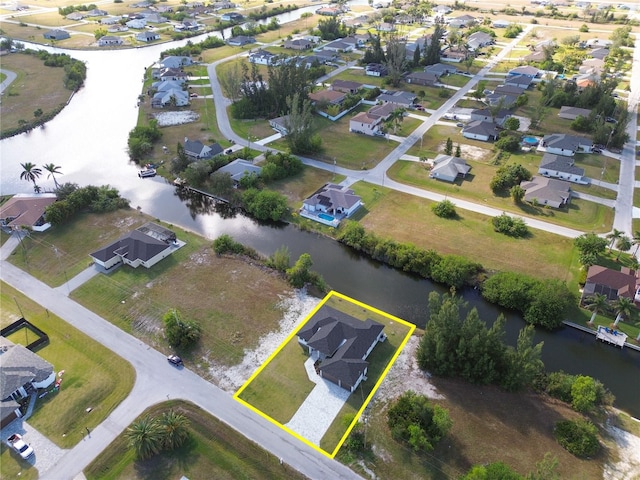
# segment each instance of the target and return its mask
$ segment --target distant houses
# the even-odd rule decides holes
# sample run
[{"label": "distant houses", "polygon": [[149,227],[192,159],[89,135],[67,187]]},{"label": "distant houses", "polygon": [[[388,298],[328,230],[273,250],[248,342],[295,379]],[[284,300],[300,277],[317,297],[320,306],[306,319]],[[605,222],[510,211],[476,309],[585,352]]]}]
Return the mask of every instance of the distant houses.
[{"label": "distant houses", "polygon": [[70,38],[70,34],[67,31],[59,29],[53,29],[55,30],[50,30],[44,33],[43,36],[45,39],[57,41],[66,39]]},{"label": "distant houses", "polygon": [[226,41],[227,44],[231,46],[244,46],[250,44],[255,43],[255,37],[242,35],[238,35],[230,38]]}]

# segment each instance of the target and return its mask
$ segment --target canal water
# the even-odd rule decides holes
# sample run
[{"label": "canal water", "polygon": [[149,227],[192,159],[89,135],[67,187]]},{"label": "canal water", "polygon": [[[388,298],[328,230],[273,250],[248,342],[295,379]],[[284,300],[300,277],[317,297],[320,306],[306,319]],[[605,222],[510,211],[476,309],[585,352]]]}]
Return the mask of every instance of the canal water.
[{"label": "canal water", "polygon": [[[180,198],[177,190],[161,178],[141,179],[137,177],[137,167],[129,162],[126,150],[127,135],[137,120],[136,98],[141,91],[143,70],[157,60],[161,51],[171,47],[165,44],[143,48],[117,51],[71,51],[71,55],[87,62],[88,74],[85,87],[76,94],[69,106],[43,128],[0,142],[0,193],[7,194],[32,191],[31,185],[19,179],[20,163],[31,162],[41,165],[48,163],[59,165],[63,174],[58,181],[97,185],[108,184],[115,186],[136,207],[162,220],[199,233],[212,239],[224,233],[268,256],[282,245],[287,245],[294,259],[306,252],[310,254],[318,271],[333,289],[423,327],[426,323],[427,294],[433,290],[443,291],[441,287],[395,270],[365,258],[334,241],[314,233],[300,231],[290,226],[265,224],[225,211],[218,212],[205,200]],[[548,370],[562,370],[574,374],[582,373],[599,379],[615,394],[617,406],[640,418],[640,353],[617,349],[596,342],[593,336],[567,328],[553,333],[538,331],[536,341],[544,341],[543,358]],[[482,318],[489,323],[500,314],[500,310],[483,301],[476,290],[460,292],[471,306],[478,309]],[[519,316],[511,312],[505,312],[507,319],[507,341],[513,345],[524,322]],[[303,10],[280,15],[282,23],[299,17]],[[43,176],[38,183],[45,188],[53,188],[53,181]]]}]

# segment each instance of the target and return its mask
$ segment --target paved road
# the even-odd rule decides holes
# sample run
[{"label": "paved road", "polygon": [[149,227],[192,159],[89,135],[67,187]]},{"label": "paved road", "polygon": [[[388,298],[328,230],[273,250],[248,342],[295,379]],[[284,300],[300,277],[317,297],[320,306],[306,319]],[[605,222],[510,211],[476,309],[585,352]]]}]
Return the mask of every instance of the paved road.
[{"label": "paved road", "polygon": [[132,392],[112,413],[106,420],[91,432],[91,438],[80,443],[66,453],[58,463],[46,472],[41,472],[40,479],[72,479],[80,472],[147,407],[170,398],[180,398],[191,401],[218,418],[307,476],[314,479],[331,478],[359,479],[360,477],[345,466],[320,454],[297,439],[238,403],[227,393],[187,369],[177,369],[169,364],[164,355],[132,336],[122,331],[107,321],[2,259],[0,266],[3,280],[49,310],[130,362],[136,370],[136,380]]},{"label": "paved road", "polygon": [[7,87],[17,78],[17,74],[16,73],[9,70],[4,69],[0,69],[0,72],[6,75],[8,77],[5,80],[0,83],[0,94],[2,94]]}]

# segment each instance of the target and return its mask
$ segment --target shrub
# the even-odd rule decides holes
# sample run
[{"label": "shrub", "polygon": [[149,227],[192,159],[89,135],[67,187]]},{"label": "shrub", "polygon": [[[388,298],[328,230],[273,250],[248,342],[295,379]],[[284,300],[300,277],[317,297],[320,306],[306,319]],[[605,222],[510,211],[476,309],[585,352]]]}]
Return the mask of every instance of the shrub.
[{"label": "shrub", "polygon": [[432,206],[432,210],[434,214],[442,218],[453,218],[457,217],[457,214],[454,203],[449,200],[444,200],[433,205]]},{"label": "shrub", "polygon": [[512,237],[521,238],[526,236],[529,232],[528,228],[522,218],[512,217],[504,213],[503,214],[492,218],[492,222],[495,231]]},{"label": "shrub", "polygon": [[259,220],[265,220],[278,221],[282,219],[288,211],[287,201],[286,197],[274,191],[265,190],[249,189],[242,196],[242,200],[246,211]]},{"label": "shrub", "polygon": [[585,458],[591,457],[597,453],[600,447],[597,435],[597,429],[591,422],[587,420],[580,419],[575,421],[570,420],[558,422],[555,427],[554,432],[555,437],[560,445],[575,456]]},{"label": "shrub", "polygon": [[170,345],[178,350],[182,350],[190,347],[198,341],[201,335],[201,328],[198,322],[191,320],[183,320],[180,316],[179,312],[175,309],[171,309],[164,315],[163,319],[165,326],[165,335]]}]

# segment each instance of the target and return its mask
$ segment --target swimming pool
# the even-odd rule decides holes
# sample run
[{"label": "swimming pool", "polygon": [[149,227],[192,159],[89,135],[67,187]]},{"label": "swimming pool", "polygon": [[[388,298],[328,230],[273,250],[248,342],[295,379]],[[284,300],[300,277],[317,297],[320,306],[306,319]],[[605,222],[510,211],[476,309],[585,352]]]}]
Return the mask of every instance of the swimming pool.
[{"label": "swimming pool", "polygon": [[332,216],[328,214],[324,213],[319,213],[318,216],[320,218],[327,221],[331,222],[335,220],[336,219]]},{"label": "swimming pool", "polygon": [[537,138],[533,137],[524,137],[523,140],[526,144],[533,145],[534,145],[538,144],[539,140]]}]

